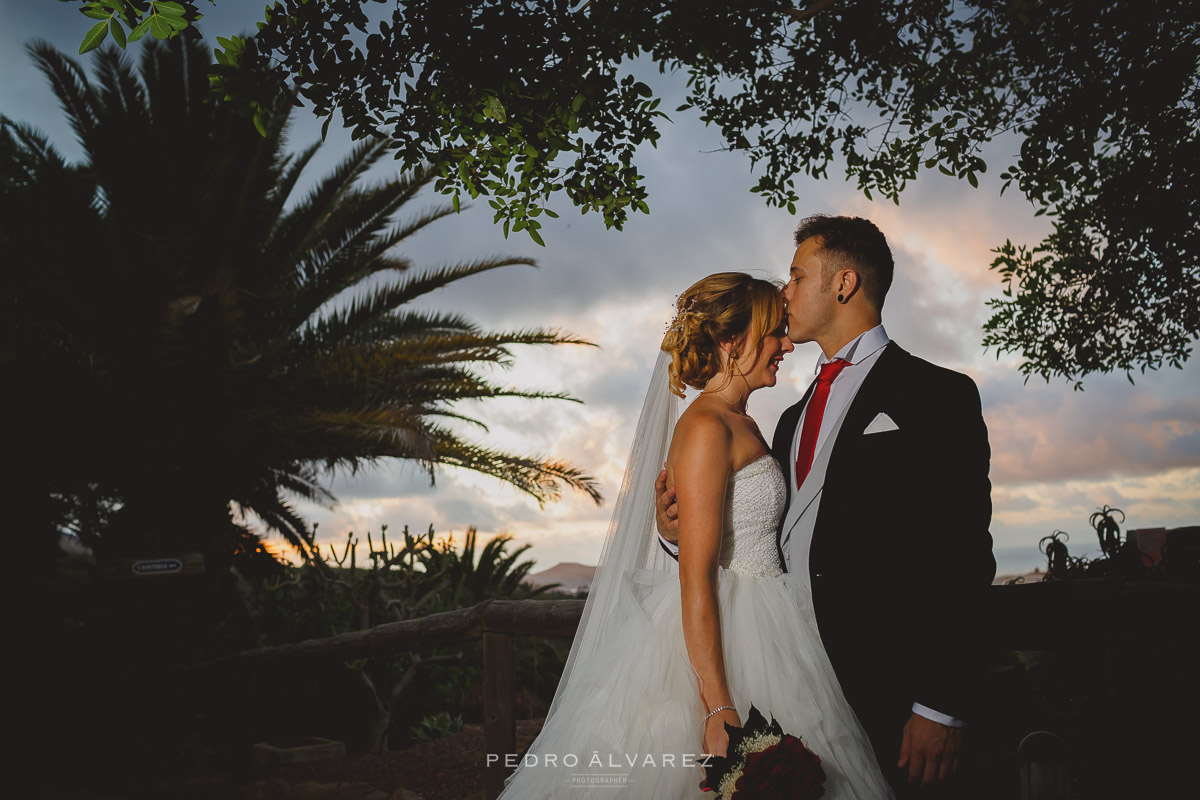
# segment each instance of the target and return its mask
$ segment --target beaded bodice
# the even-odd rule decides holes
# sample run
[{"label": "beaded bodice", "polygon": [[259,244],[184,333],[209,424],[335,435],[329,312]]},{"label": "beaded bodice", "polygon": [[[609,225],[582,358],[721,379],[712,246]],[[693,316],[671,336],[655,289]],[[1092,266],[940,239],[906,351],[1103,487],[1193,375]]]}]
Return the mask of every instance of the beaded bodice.
[{"label": "beaded bodice", "polygon": [[720,565],[732,571],[763,577],[773,577],[783,574],[777,547],[777,531],[779,522],[785,510],[786,490],[785,478],[776,460],[769,454],[765,454],[735,472],[731,477],[727,494],[723,535],[721,547]]}]

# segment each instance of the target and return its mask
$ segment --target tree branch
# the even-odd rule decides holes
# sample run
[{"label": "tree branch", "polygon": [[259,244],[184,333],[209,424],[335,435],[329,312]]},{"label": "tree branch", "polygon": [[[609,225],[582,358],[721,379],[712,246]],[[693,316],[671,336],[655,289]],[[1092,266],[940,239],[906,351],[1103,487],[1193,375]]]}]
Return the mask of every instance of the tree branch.
[{"label": "tree branch", "polygon": [[785,13],[797,21],[803,21],[821,12],[834,4],[837,0],[817,0],[819,1],[803,9],[789,9]]}]

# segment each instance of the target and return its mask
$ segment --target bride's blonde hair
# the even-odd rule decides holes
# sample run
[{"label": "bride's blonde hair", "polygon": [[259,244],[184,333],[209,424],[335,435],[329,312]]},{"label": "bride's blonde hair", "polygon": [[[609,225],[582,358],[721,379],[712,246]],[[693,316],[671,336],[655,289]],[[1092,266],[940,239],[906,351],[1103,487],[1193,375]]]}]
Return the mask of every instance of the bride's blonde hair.
[{"label": "bride's blonde hair", "polygon": [[784,312],[784,303],[779,284],[738,272],[722,272],[703,278],[680,295],[676,304],[676,315],[664,336],[661,349],[671,355],[669,380],[671,392],[683,398],[685,385],[698,390],[721,371],[720,344],[733,342],[730,364],[750,349],[760,354],[764,337],[781,326]]}]

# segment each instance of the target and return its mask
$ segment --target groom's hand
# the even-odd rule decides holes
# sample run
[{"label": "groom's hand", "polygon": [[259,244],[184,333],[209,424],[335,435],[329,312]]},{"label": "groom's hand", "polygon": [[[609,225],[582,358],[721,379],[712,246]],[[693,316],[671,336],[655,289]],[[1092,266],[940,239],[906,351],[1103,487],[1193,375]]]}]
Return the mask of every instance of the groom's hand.
[{"label": "groom's hand", "polygon": [[942,781],[957,770],[962,744],[962,728],[947,726],[913,713],[903,731],[898,768],[908,767],[910,784],[920,781],[921,786],[927,786],[937,781]]},{"label": "groom's hand", "polygon": [[655,484],[655,488],[657,496],[656,507],[656,526],[659,533],[673,544],[678,542],[678,508],[676,500],[674,487],[667,488],[667,472],[664,468],[659,474]]}]

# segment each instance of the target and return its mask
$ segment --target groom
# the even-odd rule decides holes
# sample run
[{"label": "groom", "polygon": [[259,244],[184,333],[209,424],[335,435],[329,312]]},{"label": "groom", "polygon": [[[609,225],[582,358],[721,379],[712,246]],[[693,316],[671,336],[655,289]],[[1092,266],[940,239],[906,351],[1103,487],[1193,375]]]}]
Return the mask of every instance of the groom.
[{"label": "groom", "polygon": [[[802,221],[795,234],[796,250],[784,294],[788,307],[790,337],[794,343],[816,342],[821,348],[816,377],[802,400],[782,413],[771,449],[788,477],[788,503],[778,539],[786,571],[811,575],[815,615],[821,637],[847,699],[868,733],[881,768],[901,797],[951,796],[962,747],[962,731],[970,715],[970,685],[979,668],[979,605],[995,574],[990,524],[989,446],[978,390],[970,378],[915,357],[887,338],[880,316],[893,274],[893,258],[882,232],[867,219],[815,215]],[[658,478],[658,525],[662,547],[677,558],[674,490],[665,486],[665,472]]]}]

